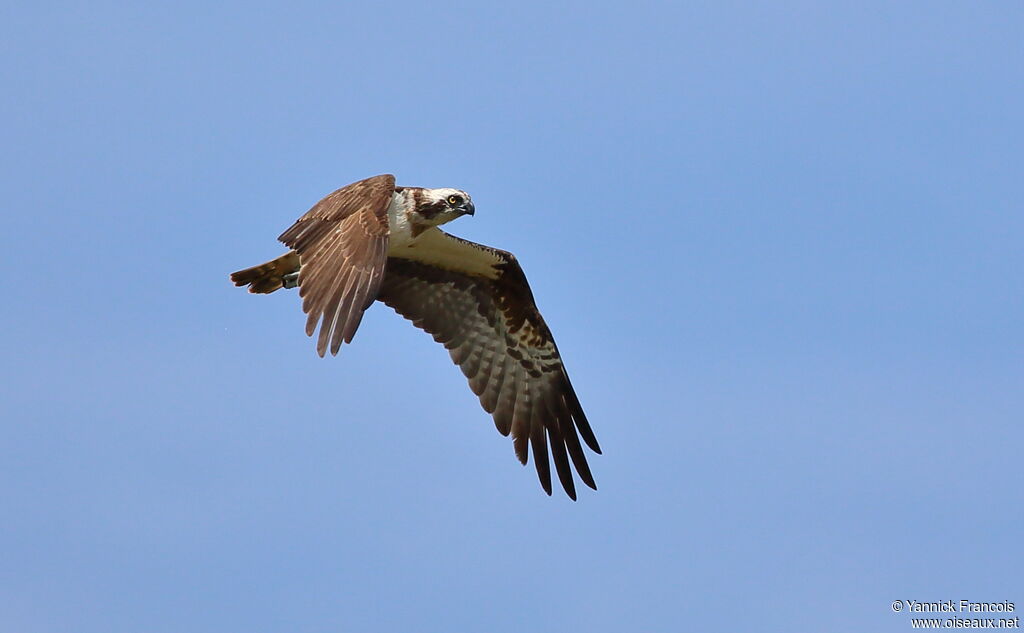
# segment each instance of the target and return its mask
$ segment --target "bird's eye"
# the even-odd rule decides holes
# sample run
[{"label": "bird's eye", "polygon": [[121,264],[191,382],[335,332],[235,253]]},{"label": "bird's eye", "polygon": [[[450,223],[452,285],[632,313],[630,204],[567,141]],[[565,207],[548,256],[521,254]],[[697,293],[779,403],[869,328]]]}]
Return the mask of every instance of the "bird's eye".
[{"label": "bird's eye", "polygon": [[460,199],[458,196],[454,195],[448,197],[447,202],[451,205],[455,205],[459,203]]}]

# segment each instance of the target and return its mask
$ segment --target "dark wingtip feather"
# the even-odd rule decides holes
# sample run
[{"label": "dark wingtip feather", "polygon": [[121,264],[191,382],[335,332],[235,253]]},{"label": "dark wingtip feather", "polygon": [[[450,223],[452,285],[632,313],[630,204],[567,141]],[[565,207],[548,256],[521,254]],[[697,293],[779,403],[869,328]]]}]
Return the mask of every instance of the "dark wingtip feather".
[{"label": "dark wingtip feather", "polygon": [[558,476],[563,488],[570,498],[576,500],[575,486],[564,440],[558,432],[549,427],[549,440],[551,452]]},{"label": "dark wingtip feather", "polygon": [[530,432],[530,443],[532,448],[535,467],[542,486],[550,497],[552,487],[551,480],[550,465],[547,446],[546,432],[542,424],[535,420],[531,425]]},{"label": "dark wingtip feather", "polygon": [[563,378],[567,387],[566,392],[569,399],[568,404],[574,421],[580,435],[589,448],[598,454],[602,454],[600,446],[583,410],[578,398],[563,367]]},{"label": "dark wingtip feather", "polygon": [[545,400],[546,411],[552,426],[557,425],[560,431],[561,440],[564,444],[564,448],[568,453],[574,466],[582,481],[591,487],[595,486],[594,479],[588,464],[568,407],[565,396],[552,394]]},{"label": "dark wingtip feather", "polygon": [[529,436],[524,434],[514,438],[514,450],[517,457],[521,464],[525,465],[529,462],[528,443]]},{"label": "dark wingtip feather", "polygon": [[578,417],[577,422],[577,428],[579,431],[580,435],[588,447],[597,454],[603,454],[599,444],[589,426],[586,422],[585,418],[579,419]]}]

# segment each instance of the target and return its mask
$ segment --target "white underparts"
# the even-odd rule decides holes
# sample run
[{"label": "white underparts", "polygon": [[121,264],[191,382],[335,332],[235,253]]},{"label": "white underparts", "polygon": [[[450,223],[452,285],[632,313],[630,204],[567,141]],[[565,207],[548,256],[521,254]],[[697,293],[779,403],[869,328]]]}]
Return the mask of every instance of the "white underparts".
[{"label": "white underparts", "polygon": [[388,208],[389,238],[389,255],[396,249],[403,248],[413,240],[412,227],[407,214],[408,210],[412,208],[411,196],[407,196],[407,191],[394,193]]},{"label": "white underparts", "polygon": [[388,209],[389,233],[389,256],[413,260],[441,268],[472,275],[481,276],[493,279],[498,277],[499,272],[496,267],[504,261],[499,256],[485,247],[452,237],[434,226],[413,235],[413,227],[408,218],[407,211],[413,202],[405,196],[406,191],[394,194]]}]

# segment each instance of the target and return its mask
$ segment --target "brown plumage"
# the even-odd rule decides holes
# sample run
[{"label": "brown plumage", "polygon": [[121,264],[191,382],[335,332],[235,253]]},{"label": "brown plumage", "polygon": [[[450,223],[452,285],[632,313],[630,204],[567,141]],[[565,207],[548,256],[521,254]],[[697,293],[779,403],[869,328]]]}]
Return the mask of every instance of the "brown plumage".
[{"label": "brown plumage", "polygon": [[386,260],[388,229],[387,212],[395,187],[394,176],[384,175],[365,180],[337,190],[323,199],[280,236],[279,240],[298,253],[302,263],[299,279],[300,295],[303,299],[303,311],[307,313],[306,334],[311,336],[320,321],[320,330],[317,345],[318,354],[323,357],[329,344],[332,355],[337,353],[342,341],[351,342],[364,311],[376,297]]},{"label": "brown plumage", "polygon": [[536,470],[544,491],[552,494],[549,451],[559,479],[568,496],[576,500],[572,466],[586,485],[597,489],[583,450],[583,442],[596,453],[602,452],[574,391],[551,333],[539,312],[524,274],[513,254],[449,235],[436,226],[475,211],[467,193],[457,190],[396,187],[393,176],[383,175],[360,181],[329,194],[278,238],[293,250],[270,262],[231,275],[236,285],[250,285],[249,292],[268,293],[284,286],[286,276],[297,272],[308,336],[313,334],[319,322],[318,354],[337,353],[343,341],[351,343],[364,311],[375,299],[384,302],[446,347],[501,434],[512,436],[517,459],[526,465],[532,448]]},{"label": "brown plumage", "polygon": [[549,444],[558,476],[569,497],[576,498],[569,457],[585,485],[597,489],[578,436],[596,453],[602,452],[572,387],[551,334],[537,309],[521,269],[511,253],[497,251],[505,261],[502,274],[494,280],[441,269],[404,258],[390,257],[379,299],[446,347],[453,361],[461,368],[484,410],[492,414],[499,433],[513,436],[515,453],[522,464],[528,463],[528,446],[533,448],[535,467],[544,490],[551,495],[551,477],[547,451]]}]

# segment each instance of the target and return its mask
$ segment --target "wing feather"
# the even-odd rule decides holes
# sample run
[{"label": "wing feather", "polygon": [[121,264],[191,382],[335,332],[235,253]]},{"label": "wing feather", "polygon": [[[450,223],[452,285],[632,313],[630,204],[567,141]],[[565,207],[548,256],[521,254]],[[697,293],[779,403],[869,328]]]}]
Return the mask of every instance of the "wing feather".
[{"label": "wing feather", "polygon": [[[513,437],[514,450],[519,461],[525,465],[528,461],[528,450],[529,428],[532,421],[531,416],[532,409],[531,394],[531,385],[526,385],[527,388],[514,390],[515,397],[512,407],[512,424],[511,433]],[[512,376],[513,381],[520,382],[520,378],[517,373]]]},{"label": "wing feather", "polygon": [[550,495],[552,493],[551,482],[550,464],[548,456],[547,445],[547,433],[540,414],[535,412],[531,421],[530,430],[530,435],[531,445],[534,455],[534,462],[538,477],[545,492]]}]

